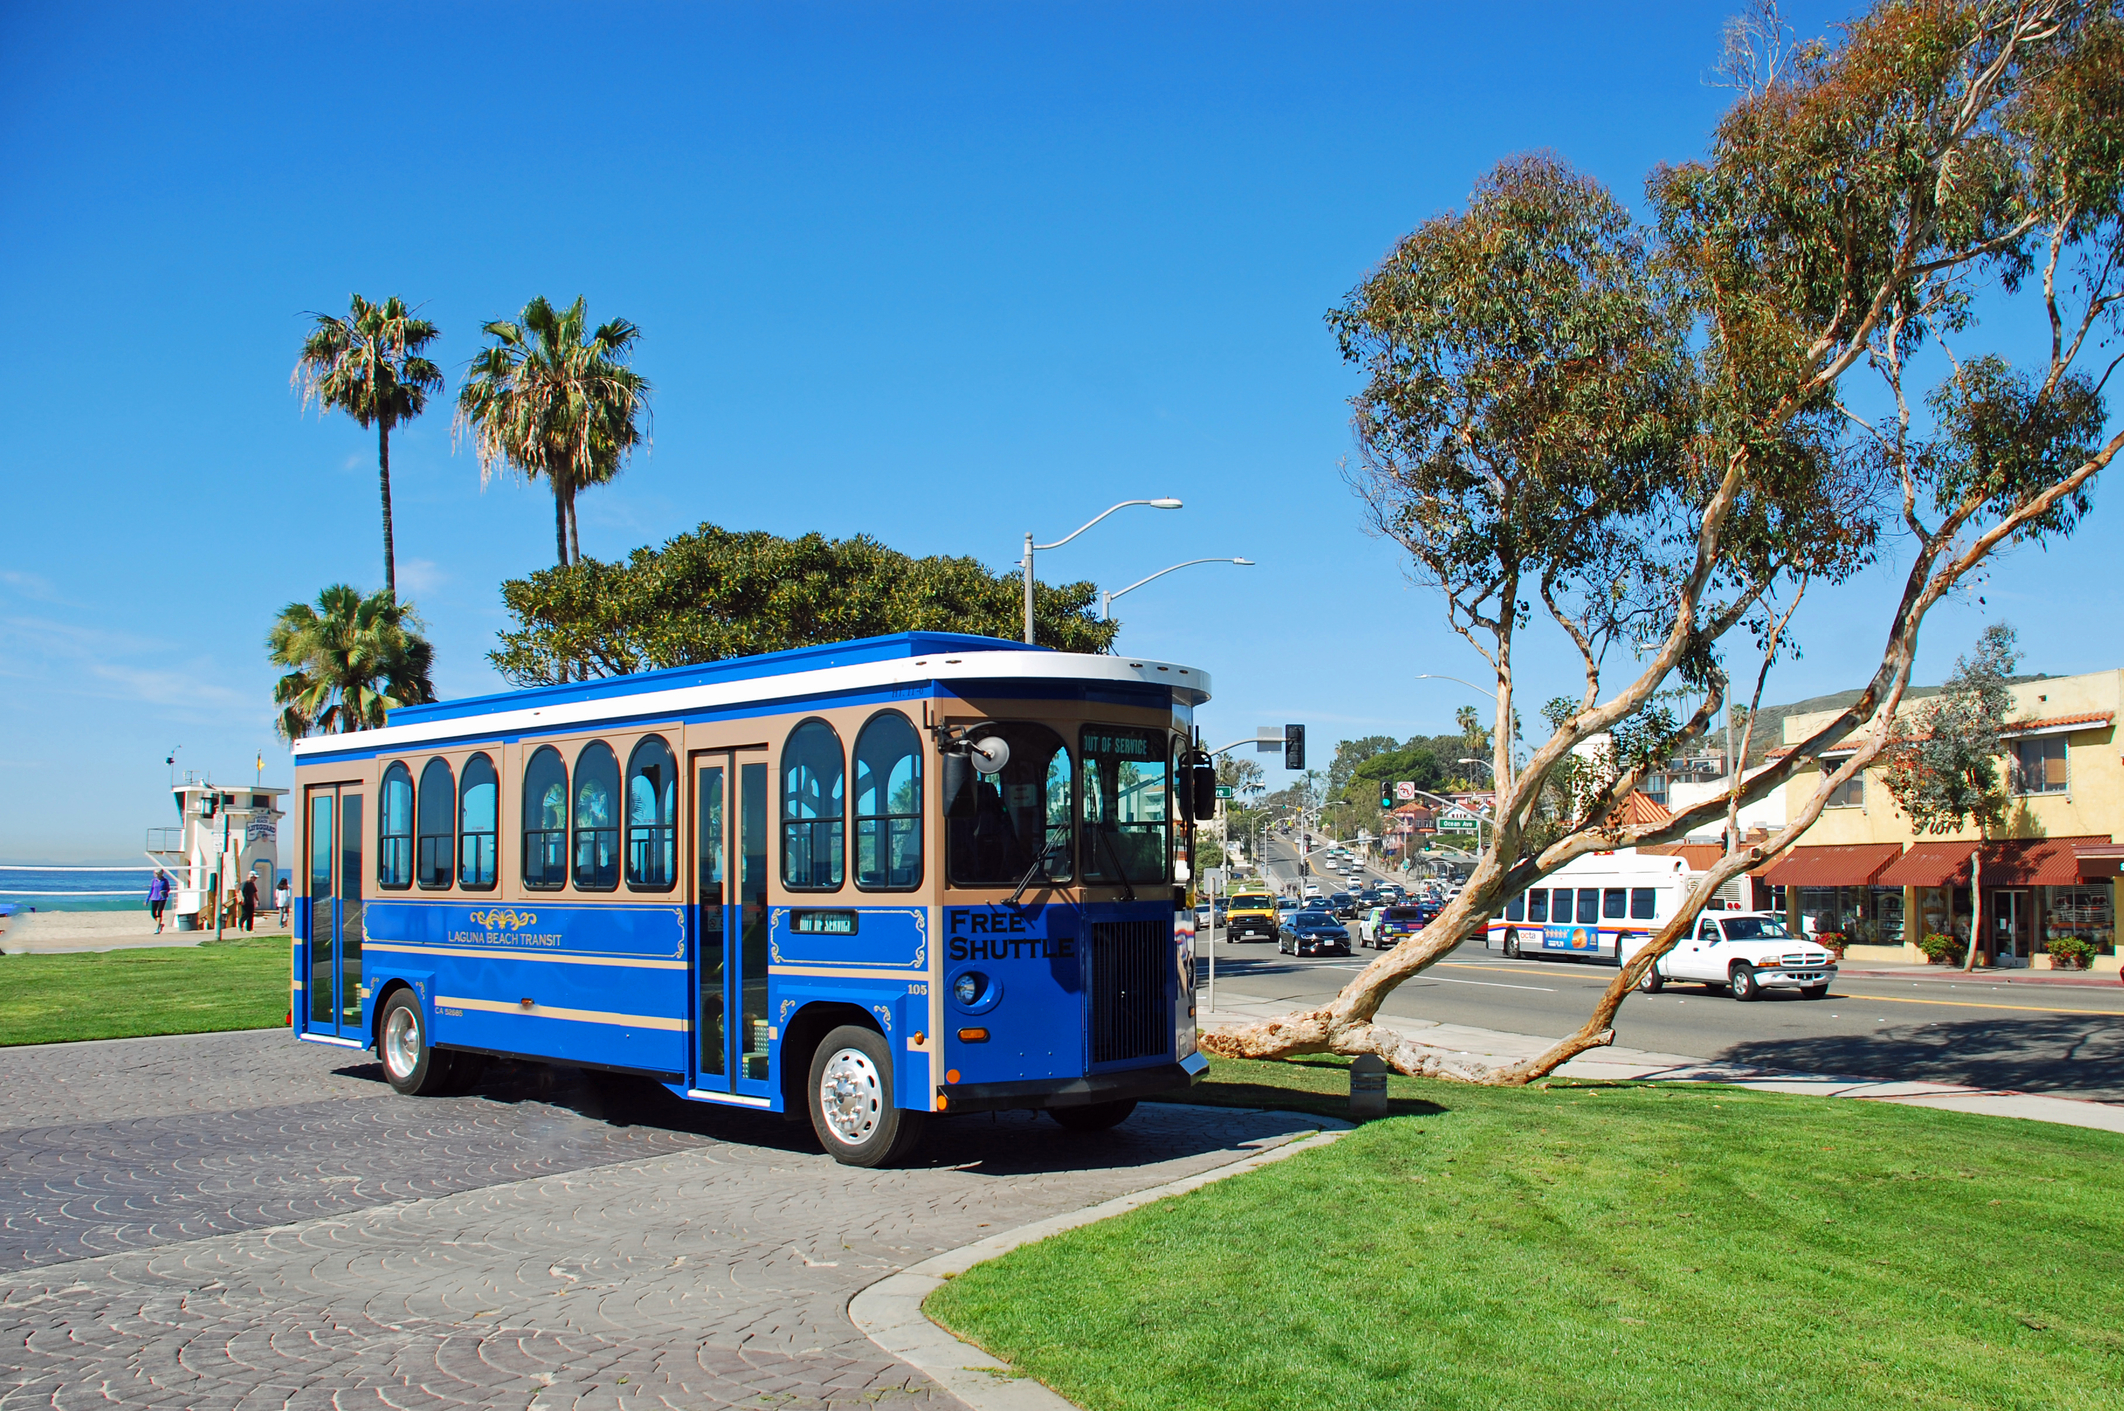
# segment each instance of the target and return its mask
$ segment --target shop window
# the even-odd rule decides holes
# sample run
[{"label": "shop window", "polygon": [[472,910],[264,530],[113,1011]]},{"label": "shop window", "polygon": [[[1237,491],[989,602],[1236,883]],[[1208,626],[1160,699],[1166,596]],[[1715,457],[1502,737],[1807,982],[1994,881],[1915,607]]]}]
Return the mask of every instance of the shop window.
[{"label": "shop window", "polygon": [[410,771],[403,763],[394,762],[384,772],[378,816],[378,883],[385,888],[406,888],[412,884],[414,836],[414,788]]},{"label": "shop window", "polygon": [[460,886],[472,890],[491,890],[496,882],[498,827],[498,776],[488,755],[476,754],[466,761],[460,782],[458,831],[458,878]]},{"label": "shop window", "polygon": [[580,891],[611,891],[617,888],[619,868],[619,770],[614,752],[602,742],[594,742],[583,748],[577,759],[571,824],[573,848],[573,881]]},{"label": "shop window", "polygon": [[671,751],[663,738],[651,735],[639,742],[630,756],[627,783],[627,878],[631,891],[669,891],[676,883],[676,767]]},{"label": "shop window", "polygon": [[922,759],[919,735],[905,717],[894,710],[873,717],[858,735],[854,753],[855,883],[863,890],[908,890],[919,886],[922,876]]},{"label": "shop window", "polygon": [[783,882],[794,890],[836,890],[842,885],[844,872],[844,761],[838,735],[827,722],[813,718],[792,731],[782,753]]},{"label": "shop window", "polygon": [[2114,907],[2111,885],[2101,884],[2089,886],[2053,886],[2045,889],[2044,932],[2046,941],[2073,938],[2084,941],[2103,954],[2113,952],[2115,942]]},{"label": "shop window", "polygon": [[547,745],[535,751],[525,768],[522,807],[523,849],[522,865],[524,886],[537,890],[556,890],[565,886],[567,862],[568,778],[566,765],[558,751]]},{"label": "shop window", "polygon": [[426,765],[421,776],[417,812],[417,844],[416,873],[419,886],[424,889],[446,889],[451,886],[455,845],[454,818],[457,803],[452,772],[446,760],[434,758]]},{"label": "shop window", "polygon": [[2022,795],[2033,795],[2067,792],[2069,780],[2066,740],[2061,736],[2015,741],[2013,767],[2015,793]]}]

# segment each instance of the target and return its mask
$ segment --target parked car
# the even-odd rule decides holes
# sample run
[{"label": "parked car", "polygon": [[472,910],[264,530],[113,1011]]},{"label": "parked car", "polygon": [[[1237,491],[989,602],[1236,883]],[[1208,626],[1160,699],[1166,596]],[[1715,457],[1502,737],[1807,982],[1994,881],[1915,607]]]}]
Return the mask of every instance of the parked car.
[{"label": "parked car", "polygon": [[[1781,912],[1726,912],[1699,917],[1696,929],[1647,970],[1638,987],[1655,994],[1669,981],[1700,983],[1711,991],[1726,990],[1738,1001],[1756,1000],[1768,989],[1795,989],[1807,1000],[1824,998],[1838,971],[1833,956],[1813,940],[1792,935]],[[1634,948],[1625,947],[1624,962]]]},{"label": "parked car", "polygon": [[1279,951],[1299,956],[1327,954],[1352,954],[1347,929],[1331,913],[1323,909],[1305,909],[1293,914],[1283,922],[1278,938]]}]

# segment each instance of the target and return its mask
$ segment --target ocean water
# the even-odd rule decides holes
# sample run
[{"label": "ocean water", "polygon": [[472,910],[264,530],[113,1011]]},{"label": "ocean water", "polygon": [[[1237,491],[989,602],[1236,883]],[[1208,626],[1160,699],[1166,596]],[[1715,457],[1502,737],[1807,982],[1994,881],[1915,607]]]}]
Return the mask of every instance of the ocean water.
[{"label": "ocean water", "polygon": [[144,863],[137,867],[97,868],[53,868],[0,863],[0,912],[55,911],[107,911],[145,909],[147,888],[154,871]]}]

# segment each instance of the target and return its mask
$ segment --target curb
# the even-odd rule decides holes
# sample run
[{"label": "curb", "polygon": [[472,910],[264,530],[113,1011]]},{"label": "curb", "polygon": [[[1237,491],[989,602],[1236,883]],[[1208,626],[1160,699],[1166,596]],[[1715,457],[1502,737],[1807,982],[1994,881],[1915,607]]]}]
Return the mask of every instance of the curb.
[{"label": "curb", "polygon": [[1354,1128],[1321,1117],[1322,1129],[1269,1139],[1269,1148],[1225,1165],[975,1241],[913,1265],[857,1292],[846,1307],[851,1322],[884,1352],[916,1368],[975,1411],[1078,1411],[1078,1407],[1041,1383],[929,1321],[921,1304],[950,1277],[1028,1244],[1250,1171],[1336,1140]]}]

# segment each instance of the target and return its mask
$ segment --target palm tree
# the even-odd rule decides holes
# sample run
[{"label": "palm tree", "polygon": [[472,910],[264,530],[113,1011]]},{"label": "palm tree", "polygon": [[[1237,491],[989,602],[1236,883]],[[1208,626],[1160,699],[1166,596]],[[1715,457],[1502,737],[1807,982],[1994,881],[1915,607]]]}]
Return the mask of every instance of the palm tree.
[{"label": "palm tree", "polygon": [[647,442],[649,383],[625,363],[640,330],[625,319],[611,319],[585,336],[585,300],[580,297],[563,312],[539,295],[525,306],[516,322],[490,321],[483,331],[496,341],[476,356],[457,400],[457,430],[472,429],[484,483],[500,464],[511,465],[528,479],[544,478],[555,496],[557,553],[561,567],[580,559],[574,507],[577,493],[586,486],[610,482],[633,447]]},{"label": "palm tree", "polygon": [[420,623],[410,604],[401,603],[388,588],[365,598],[351,586],[340,584],[322,590],[315,605],[291,602],[281,612],[267,639],[272,662],[292,669],[275,684],[274,702],[282,707],[278,732],[291,741],[313,733],[344,732],[383,727],[389,709],[432,701],[432,647],[418,631]]},{"label": "palm tree", "polygon": [[290,381],[301,383],[305,409],[314,397],[321,415],[328,409],[344,410],[365,429],[373,425],[378,429],[386,589],[395,595],[395,564],[388,441],[393,427],[422,413],[429,393],[443,389],[444,379],[439,367],[419,352],[440,333],[434,323],[414,317],[402,300],[394,296],[376,306],[357,293],[351,296],[350,315],[344,318],[318,313]]}]

